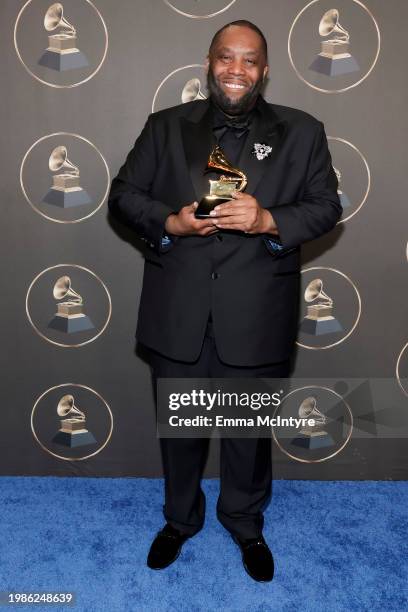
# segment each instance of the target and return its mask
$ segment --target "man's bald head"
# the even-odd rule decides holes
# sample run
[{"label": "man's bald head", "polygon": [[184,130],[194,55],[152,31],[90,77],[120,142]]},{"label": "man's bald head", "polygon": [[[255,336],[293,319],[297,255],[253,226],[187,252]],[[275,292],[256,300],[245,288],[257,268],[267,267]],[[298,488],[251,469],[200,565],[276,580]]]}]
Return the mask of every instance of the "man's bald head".
[{"label": "man's bald head", "polygon": [[267,41],[263,33],[256,25],[251,22],[247,20],[237,20],[226,24],[215,33],[211,41],[209,49],[209,56],[211,56],[221,36],[224,31],[232,26],[246,27],[257,33],[261,40],[261,47],[263,52],[265,63],[269,63],[267,59],[268,55]]}]

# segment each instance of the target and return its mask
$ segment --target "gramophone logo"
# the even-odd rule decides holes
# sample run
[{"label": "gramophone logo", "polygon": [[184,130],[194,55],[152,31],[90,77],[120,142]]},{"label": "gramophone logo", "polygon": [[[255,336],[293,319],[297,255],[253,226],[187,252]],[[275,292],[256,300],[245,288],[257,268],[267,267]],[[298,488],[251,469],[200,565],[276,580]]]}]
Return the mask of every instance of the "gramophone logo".
[{"label": "gramophone logo", "polygon": [[307,381],[300,379],[295,380],[297,387],[282,397],[281,403],[277,406],[274,414],[275,418],[280,417],[280,426],[272,426],[272,436],[281,451],[294,460],[305,463],[318,463],[334,457],[344,449],[351,437],[353,429],[353,414],[345,398],[327,384],[319,384],[309,385]]},{"label": "gramophone logo", "polygon": [[50,156],[48,165],[51,172],[54,172],[53,179],[53,184],[51,188],[44,197],[43,201],[50,204],[64,208],[79,206],[90,203],[91,199],[87,192],[80,186],[80,175],[79,168],[68,159],[66,146],[61,145],[54,148]]},{"label": "gramophone logo", "polygon": [[333,315],[333,300],[323,291],[323,281],[317,277],[308,284],[304,293],[304,299],[307,304],[307,313],[302,322],[301,326],[301,330],[305,333],[313,335],[320,335],[339,332],[343,329],[340,323]]},{"label": "gramophone logo", "polygon": [[301,275],[303,302],[299,310],[299,323],[297,344],[304,348],[317,350],[331,348],[345,341],[355,330],[361,315],[361,299],[357,287],[348,276],[336,269],[323,267],[312,267],[303,270]]},{"label": "gramophone logo", "polygon": [[349,53],[350,41],[350,37],[349,32],[342,27],[339,21],[339,11],[335,8],[326,11],[320,21],[318,30],[321,37],[325,37],[326,40],[321,41],[321,51],[310,66],[310,69],[328,76],[336,76],[353,72],[358,71],[359,67],[354,57]]},{"label": "gramophone logo", "polygon": [[104,449],[110,440],[113,428],[113,417],[109,406],[103,397],[93,389],[85,385],[73,383],[64,383],[50,388],[43,392],[34,403],[31,415],[31,427],[34,438],[41,448],[51,455],[62,460],[73,461],[83,460],[94,456]]},{"label": "gramophone logo", "polygon": [[108,32],[101,13],[91,0],[66,0],[62,2],[50,3],[45,0],[27,0],[17,16],[14,29],[14,46],[19,59],[29,74],[43,84],[57,88],[68,88],[75,87],[91,79],[100,69],[105,59],[108,48]]},{"label": "gramophone logo", "polygon": [[226,11],[234,4],[236,0],[202,0],[163,0],[165,4],[178,14],[190,18],[210,18],[220,14]]},{"label": "gramophone logo", "polygon": [[61,71],[71,70],[77,68],[82,68],[89,65],[87,58],[77,47],[77,32],[75,28],[64,16],[64,11],[62,3],[54,3],[48,9],[44,18],[44,28],[49,33],[48,38],[48,47],[37,63],[41,65],[54,70]]},{"label": "gramophone logo", "polygon": [[23,158],[20,169],[20,182],[23,193],[30,206],[39,214],[49,220],[59,223],[77,223],[90,217],[100,209],[106,199],[110,185],[110,175],[108,166],[102,154],[93,143],[81,136],[65,132],[58,132],[40,138],[28,149]]},{"label": "gramophone logo", "polygon": [[55,315],[48,325],[49,328],[55,329],[67,334],[70,334],[95,328],[90,318],[83,312],[83,299],[77,292],[72,289],[71,284],[71,280],[69,276],[65,275],[59,278],[55,283],[53,289],[53,297],[57,300],[65,300],[57,303],[57,311]]},{"label": "gramophone logo", "polygon": [[[332,437],[324,428],[327,421],[326,417],[318,410],[316,397],[311,396],[304,399],[300,405],[298,412],[298,417],[305,420],[306,423],[299,432],[296,437],[291,440],[292,445],[310,449],[315,449],[334,446],[334,441]],[[309,421],[314,424],[308,424]]]},{"label": "gramophone logo", "polygon": [[200,79],[196,78],[193,78],[188,80],[182,90],[181,98],[181,102],[185,103],[197,100],[204,100],[208,97],[203,93]]},{"label": "gramophone logo", "polygon": [[312,0],[298,12],[290,29],[288,39],[288,51],[290,62],[298,77],[306,84],[312,88],[323,93],[344,92],[358,85],[370,75],[377,62],[380,50],[380,32],[376,21],[370,10],[359,0],[337,0],[336,6],[331,5],[331,0]]},{"label": "gramophone logo", "polygon": [[[48,268],[38,274],[31,283],[28,289],[26,299],[26,311],[28,319],[35,332],[41,337],[51,343],[63,347],[78,347],[90,343],[100,336],[106,328],[110,320],[112,308],[110,295],[106,286],[96,274],[85,267],[74,264],[60,264]],[[82,297],[86,295],[86,303]]]},{"label": "gramophone logo", "polygon": [[157,88],[152,101],[152,112],[180,104],[195,101],[207,99],[206,86],[206,75],[204,65],[198,64],[193,64],[178,68],[169,73],[161,82]]},{"label": "gramophone logo", "polygon": [[61,397],[57,406],[57,413],[60,418],[60,428],[52,441],[56,443],[70,448],[82,446],[86,446],[96,444],[96,441],[93,435],[86,427],[86,420],[85,413],[77,408],[75,405],[74,395],[68,394]]},{"label": "gramophone logo", "polygon": [[338,223],[343,223],[349,220],[360,210],[367,200],[371,185],[371,175],[367,160],[360,150],[354,144],[342,138],[329,136],[327,138],[333,162],[333,168],[338,180],[338,188],[337,190],[341,205],[343,209],[343,214]]}]

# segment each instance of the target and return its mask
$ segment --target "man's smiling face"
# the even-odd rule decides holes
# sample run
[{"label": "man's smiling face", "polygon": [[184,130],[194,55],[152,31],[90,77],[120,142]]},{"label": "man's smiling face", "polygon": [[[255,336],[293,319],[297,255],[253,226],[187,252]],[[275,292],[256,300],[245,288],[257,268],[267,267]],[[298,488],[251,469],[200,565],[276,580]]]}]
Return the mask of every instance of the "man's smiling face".
[{"label": "man's smiling face", "polygon": [[207,74],[207,85],[212,98],[227,114],[235,115],[247,112],[255,103],[268,69],[260,36],[254,31],[247,27],[234,25],[226,28],[220,35],[209,55],[206,62]]}]

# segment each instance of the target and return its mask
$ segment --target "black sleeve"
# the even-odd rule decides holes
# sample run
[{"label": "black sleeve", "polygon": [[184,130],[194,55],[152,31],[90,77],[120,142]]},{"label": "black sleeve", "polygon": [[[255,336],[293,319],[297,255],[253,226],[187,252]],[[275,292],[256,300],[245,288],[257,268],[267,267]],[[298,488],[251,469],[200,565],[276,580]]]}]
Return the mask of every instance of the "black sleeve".
[{"label": "black sleeve", "polygon": [[[152,123],[152,115],[149,116],[144,127],[131,150],[128,154],[125,162],[112,182],[108,199],[108,208],[112,215],[136,232],[139,237],[158,253],[165,252],[162,248],[162,240],[165,229],[166,218],[175,211],[163,202],[150,198],[150,191],[157,168],[157,158]],[[177,238],[172,236],[171,246]]]},{"label": "black sleeve", "polygon": [[[319,122],[314,141],[309,163],[304,193],[301,200],[283,205],[266,207],[271,213],[277,225],[279,234],[278,241],[282,248],[278,250],[280,255],[296,247],[303,243],[316,238],[330,231],[336,224],[342,213],[342,208],[337,191],[338,183],[336,175],[333,168],[323,123]],[[268,239],[276,240],[274,236],[268,234]]]}]

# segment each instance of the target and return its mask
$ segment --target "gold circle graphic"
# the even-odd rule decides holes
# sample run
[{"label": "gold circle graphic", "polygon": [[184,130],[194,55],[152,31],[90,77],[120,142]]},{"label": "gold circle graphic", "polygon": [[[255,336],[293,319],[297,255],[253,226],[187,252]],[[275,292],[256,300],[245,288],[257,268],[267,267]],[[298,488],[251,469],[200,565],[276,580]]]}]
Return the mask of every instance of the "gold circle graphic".
[{"label": "gold circle graphic", "polygon": [[[291,454],[283,448],[276,437],[273,424],[271,428],[274,440],[281,451],[289,457],[303,463],[319,463],[327,460],[338,454],[348,443],[351,437],[353,429],[353,417],[352,412],[347,402],[335,391],[329,388],[317,385],[311,385],[309,386],[302,387],[293,390],[284,396],[283,400],[296,392],[308,389],[321,389],[330,392],[341,400],[345,405],[350,415],[351,425],[349,434],[341,447],[337,451],[326,457],[320,459],[312,460],[303,459]],[[279,407],[279,404],[276,408],[273,416],[275,416]]]},{"label": "gold circle graphic", "polygon": [[370,190],[371,184],[371,176],[370,169],[365,157],[357,147],[350,142],[344,139],[339,137],[335,137],[327,136],[327,139],[337,141],[347,145],[355,151],[361,158],[365,167],[367,174],[367,188],[364,195],[362,200],[356,209],[351,214],[344,218],[338,221],[337,224],[344,223],[350,219],[359,211],[366,201]]},{"label": "gold circle graphic", "polygon": [[[100,394],[91,388],[85,385],[74,383],[66,383],[54,386],[48,389],[39,396],[34,405],[31,412],[31,429],[35,439],[44,450],[53,456],[60,459],[70,461],[79,461],[87,459],[94,456],[103,450],[108,443],[111,437],[113,429],[113,416],[110,408],[108,404]],[[111,426],[107,438],[102,446],[95,452],[83,457],[70,458],[59,455],[53,452],[43,445],[39,439],[35,431],[33,421],[35,410],[38,404],[45,395],[50,392],[61,387],[67,387],[65,386],[77,387],[88,390],[95,395],[103,402],[109,413],[111,422]]]},{"label": "gold circle graphic", "polygon": [[[53,222],[67,224],[78,223],[93,216],[102,206],[108,194],[110,186],[110,171],[105,158],[96,146],[86,138],[74,133],[66,132],[56,132],[37,139],[30,147],[25,154],[22,160],[20,168],[20,185],[24,196],[26,200],[37,213],[47,219]],[[37,208],[35,204],[29,198],[24,186],[23,179],[24,164],[33,148],[42,141],[57,136],[68,136],[80,139],[85,142],[93,148],[101,158],[107,174],[107,187],[99,205],[87,215],[78,219],[70,220],[66,220],[56,219],[46,214]]]},{"label": "gold circle graphic", "polygon": [[400,378],[399,368],[400,366],[400,362],[403,354],[408,347],[408,341],[403,347],[398,356],[396,366],[396,377],[398,384],[405,395],[408,397],[408,391],[403,385]]},{"label": "gold circle graphic", "polygon": [[170,72],[161,82],[157,88],[153,98],[152,105],[152,112],[155,112],[154,108],[157,97],[161,88],[168,79],[178,72],[189,68],[205,68],[205,65],[201,64],[190,64],[192,65],[188,65],[180,67]]},{"label": "gold circle graphic", "polygon": [[302,275],[303,273],[315,270],[326,270],[337,273],[344,278],[350,283],[354,290],[356,294],[358,302],[358,312],[357,317],[354,324],[347,334],[340,340],[331,344],[324,346],[318,347],[314,347],[300,343],[301,342],[296,341],[296,344],[301,347],[311,350],[324,350],[338,345],[347,339],[352,333],[355,329],[359,321],[361,314],[361,298],[358,290],[356,286],[350,278],[345,274],[334,268],[319,266],[316,266],[301,270]]},{"label": "gold circle graphic", "polygon": [[[83,266],[75,264],[57,264],[57,265],[46,268],[35,277],[31,283],[27,291],[25,303],[27,317],[35,332],[44,339],[54,345],[66,348],[78,348],[96,340],[104,331],[109,323],[112,312],[112,304],[110,294],[106,286],[103,282],[94,272]],[[108,300],[109,306],[107,319],[104,325],[98,333],[92,338],[81,343],[75,344],[66,344],[57,342],[50,339],[38,329],[32,320],[29,312],[28,303],[30,292],[35,283],[42,275],[51,270],[61,267],[68,267],[66,266],[77,268],[87,272],[98,280],[98,281],[102,286],[106,293]]]},{"label": "gold circle graphic", "polygon": [[211,18],[220,14],[224,12],[230,8],[237,0],[232,0],[223,8],[213,13],[205,15],[198,15],[187,13],[181,10],[176,7],[168,0],[164,0],[164,3],[169,6],[173,10],[183,16],[194,19],[206,19]]},{"label": "gold circle graphic", "polygon": [[296,67],[292,57],[291,48],[291,40],[294,27],[301,16],[310,6],[320,1],[321,0],[312,0],[298,13],[293,22],[289,32],[288,41],[288,54],[291,65],[299,79],[311,88],[323,93],[333,94],[334,93],[342,93],[355,87],[362,83],[371,73],[377,62],[380,51],[381,43],[381,37],[378,25],[371,11],[359,0],[350,0],[363,8],[372,20],[376,29],[377,37],[377,50],[372,64],[366,74],[359,80],[353,84],[341,89],[334,90],[329,90],[318,87],[308,82],[300,73]]},{"label": "gold circle graphic", "polygon": [[91,0],[83,0],[86,2],[92,7],[100,19],[102,24],[105,36],[105,45],[102,58],[96,69],[86,78],[76,83],[65,85],[61,85],[49,82],[39,77],[28,68],[23,59],[18,48],[17,39],[17,32],[18,24],[22,14],[26,8],[33,0],[27,0],[19,12],[14,27],[14,45],[18,58],[24,67],[31,76],[41,83],[54,88],[71,88],[76,87],[88,81],[99,72],[105,60],[108,49],[108,31],[104,20],[100,12]]}]

